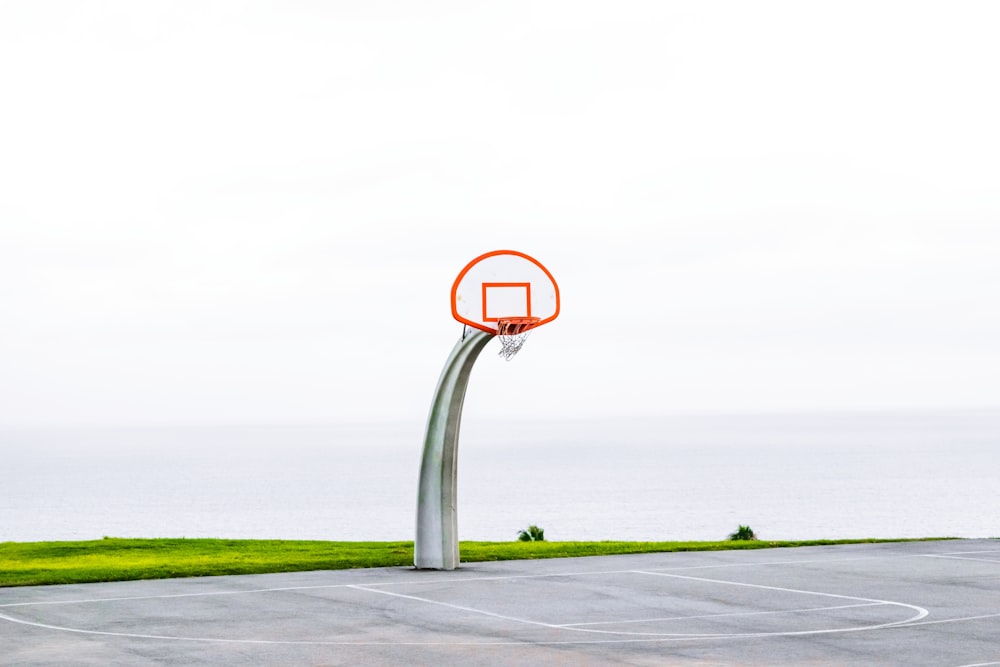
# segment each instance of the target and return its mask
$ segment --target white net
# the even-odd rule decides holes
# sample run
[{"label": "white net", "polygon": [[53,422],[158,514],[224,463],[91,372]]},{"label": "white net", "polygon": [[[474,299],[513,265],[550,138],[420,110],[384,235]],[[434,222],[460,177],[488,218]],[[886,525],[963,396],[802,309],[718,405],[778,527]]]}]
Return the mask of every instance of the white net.
[{"label": "white net", "polygon": [[501,348],[498,354],[506,360],[509,361],[520,351],[530,333],[530,328],[529,330],[510,335],[497,335],[501,343]]},{"label": "white net", "polygon": [[498,321],[497,335],[501,343],[500,356],[509,361],[521,350],[533,327],[540,319],[535,317],[527,317],[523,318],[511,318]]}]

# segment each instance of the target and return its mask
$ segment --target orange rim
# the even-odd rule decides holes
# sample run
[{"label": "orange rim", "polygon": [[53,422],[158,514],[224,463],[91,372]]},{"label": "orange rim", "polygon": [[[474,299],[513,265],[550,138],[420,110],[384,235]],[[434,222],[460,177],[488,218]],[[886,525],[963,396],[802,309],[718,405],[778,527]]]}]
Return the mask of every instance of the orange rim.
[{"label": "orange rim", "polygon": [[512,317],[508,318],[502,318],[497,321],[497,334],[502,335],[515,335],[521,333],[534,327],[541,323],[541,318],[535,317]]}]

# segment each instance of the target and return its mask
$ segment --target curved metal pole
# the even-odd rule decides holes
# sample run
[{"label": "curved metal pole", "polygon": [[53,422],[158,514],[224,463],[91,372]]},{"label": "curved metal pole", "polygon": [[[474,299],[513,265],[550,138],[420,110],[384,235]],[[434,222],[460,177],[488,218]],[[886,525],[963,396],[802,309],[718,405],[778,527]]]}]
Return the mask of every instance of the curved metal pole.
[{"label": "curved metal pole", "polygon": [[429,415],[422,459],[418,495],[414,561],[416,568],[452,570],[459,565],[459,550],[457,534],[457,450],[462,410],[467,387],[472,368],[481,351],[495,335],[488,332],[476,330],[461,339],[452,350],[439,379]]}]

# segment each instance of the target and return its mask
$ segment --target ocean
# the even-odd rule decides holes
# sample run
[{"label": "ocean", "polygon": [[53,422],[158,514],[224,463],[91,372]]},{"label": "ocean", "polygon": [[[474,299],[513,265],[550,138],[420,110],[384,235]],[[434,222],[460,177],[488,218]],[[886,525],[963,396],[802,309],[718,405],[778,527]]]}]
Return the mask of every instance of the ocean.
[{"label": "ocean", "polygon": [[[746,523],[763,539],[884,538],[939,536],[1000,537],[1000,411],[957,412],[653,417],[528,422],[465,420],[459,450],[459,535],[467,540],[511,540],[530,523],[544,528],[548,540],[715,540]],[[424,424],[364,424],[36,430],[0,430],[0,541],[76,540],[115,537],[203,537],[350,540],[412,540]]]}]

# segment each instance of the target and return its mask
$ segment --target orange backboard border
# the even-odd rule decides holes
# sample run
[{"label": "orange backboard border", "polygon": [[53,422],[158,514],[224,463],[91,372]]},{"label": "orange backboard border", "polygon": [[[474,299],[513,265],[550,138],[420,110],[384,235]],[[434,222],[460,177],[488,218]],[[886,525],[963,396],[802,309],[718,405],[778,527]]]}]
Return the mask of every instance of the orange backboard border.
[{"label": "orange backboard border", "polygon": [[454,281],[451,292],[451,304],[453,317],[462,323],[490,333],[496,333],[496,329],[483,324],[483,322],[495,322],[503,318],[488,318],[486,310],[486,291],[488,286],[526,286],[528,295],[527,316],[531,316],[531,304],[530,299],[531,283],[519,282],[498,282],[482,283],[482,323],[464,317],[459,313],[457,305],[457,297],[459,288],[463,280],[472,268],[486,259],[500,255],[510,255],[522,258],[530,262],[543,272],[551,284],[554,293],[555,301],[554,309],[551,315],[540,319],[531,328],[536,327],[554,320],[560,313],[560,295],[558,285],[550,271],[537,260],[522,252],[511,250],[495,250],[476,257],[463,268]]}]

